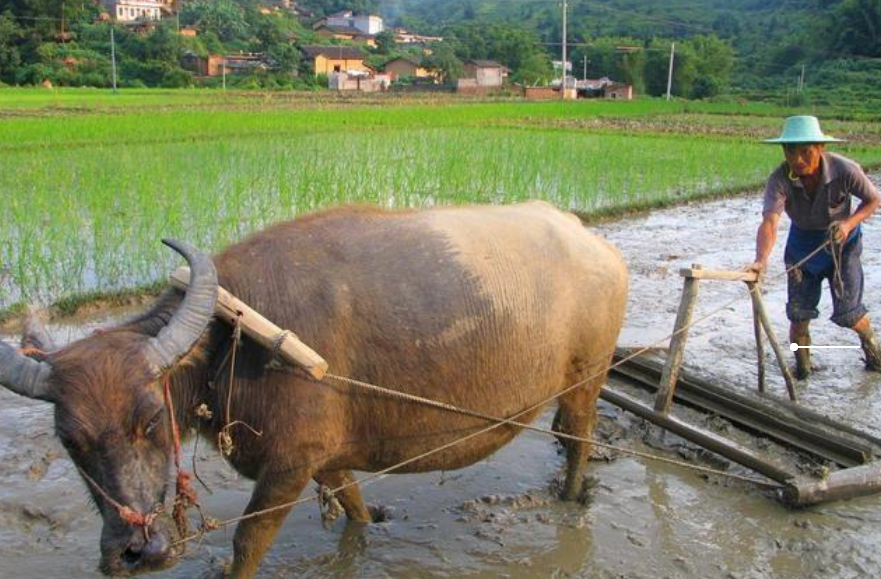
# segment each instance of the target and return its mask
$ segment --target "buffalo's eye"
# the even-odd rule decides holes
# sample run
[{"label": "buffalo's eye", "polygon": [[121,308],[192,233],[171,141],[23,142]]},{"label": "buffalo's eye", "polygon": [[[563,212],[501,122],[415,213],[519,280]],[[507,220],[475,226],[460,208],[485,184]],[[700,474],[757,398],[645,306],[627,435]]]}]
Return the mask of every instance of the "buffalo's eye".
[{"label": "buffalo's eye", "polygon": [[144,429],[144,436],[150,436],[153,431],[160,425],[163,417],[164,409],[160,409],[151,419]]}]

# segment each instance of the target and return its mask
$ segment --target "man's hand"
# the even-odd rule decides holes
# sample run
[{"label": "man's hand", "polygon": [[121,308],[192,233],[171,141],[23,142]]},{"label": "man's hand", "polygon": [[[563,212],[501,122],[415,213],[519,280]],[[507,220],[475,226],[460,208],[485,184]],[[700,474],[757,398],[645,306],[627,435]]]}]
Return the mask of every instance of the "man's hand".
[{"label": "man's hand", "polygon": [[759,273],[760,274],[764,273],[768,265],[767,261],[756,261],[751,264],[747,265],[744,269],[744,271],[751,272]]},{"label": "man's hand", "polygon": [[834,243],[841,244],[846,241],[853,229],[853,227],[848,224],[848,221],[836,221],[829,225],[829,237]]}]

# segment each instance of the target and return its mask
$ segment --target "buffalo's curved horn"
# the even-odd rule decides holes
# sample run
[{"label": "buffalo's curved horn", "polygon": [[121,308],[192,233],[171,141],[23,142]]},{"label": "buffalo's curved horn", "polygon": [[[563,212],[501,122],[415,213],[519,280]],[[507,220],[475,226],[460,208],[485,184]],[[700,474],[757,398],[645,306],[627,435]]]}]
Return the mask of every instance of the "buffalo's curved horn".
[{"label": "buffalo's curved horn", "polygon": [[57,348],[48,331],[46,326],[49,316],[47,310],[33,305],[28,307],[28,314],[25,320],[23,333],[21,341],[21,348],[26,349],[35,349],[43,353],[48,353],[56,350]]},{"label": "buffalo's curved horn", "polygon": [[34,360],[20,353],[14,348],[0,340],[0,384],[20,395],[33,398],[51,401],[48,392],[48,377],[51,371],[51,366],[47,363]]},{"label": "buffalo's curved horn", "polygon": [[186,354],[203,333],[213,315],[218,291],[218,283],[216,270],[210,257],[185,243],[173,240],[163,239],[163,243],[173,249],[185,258],[191,270],[191,279],[183,301],[168,323],[155,337],[150,339],[145,352],[153,373],[157,378]]}]

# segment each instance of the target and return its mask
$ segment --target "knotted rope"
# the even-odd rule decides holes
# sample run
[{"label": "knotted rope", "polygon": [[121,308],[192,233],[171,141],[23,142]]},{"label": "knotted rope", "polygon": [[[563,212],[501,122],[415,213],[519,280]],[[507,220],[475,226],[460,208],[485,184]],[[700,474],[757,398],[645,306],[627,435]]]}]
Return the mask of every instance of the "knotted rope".
[{"label": "knotted rope", "polygon": [[843,277],[841,271],[841,266],[843,258],[843,253],[847,238],[839,240],[840,226],[840,222],[832,222],[829,226],[827,235],[828,239],[829,249],[833,263],[833,283],[836,295],[844,297],[845,291]]},{"label": "knotted rope", "polygon": [[176,493],[172,513],[172,518],[181,537],[186,536],[189,531],[188,519],[186,515],[187,508],[194,507],[200,508],[195,490],[191,484],[192,476],[181,468],[181,448],[180,433],[176,419],[174,407],[170,389],[170,381],[167,374],[164,381],[164,392],[165,404],[170,417],[173,441],[174,464],[177,472],[176,479]]}]

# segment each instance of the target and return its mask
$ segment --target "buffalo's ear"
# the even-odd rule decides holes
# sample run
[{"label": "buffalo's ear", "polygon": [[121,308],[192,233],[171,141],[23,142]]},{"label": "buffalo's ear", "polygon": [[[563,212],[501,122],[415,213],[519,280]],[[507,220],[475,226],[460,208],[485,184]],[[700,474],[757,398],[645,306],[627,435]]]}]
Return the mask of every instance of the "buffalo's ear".
[{"label": "buffalo's ear", "polygon": [[21,343],[21,349],[23,354],[36,360],[42,361],[47,356],[45,355],[57,349],[47,329],[46,325],[48,321],[49,315],[47,310],[34,306],[30,306],[28,315],[25,321]]}]

